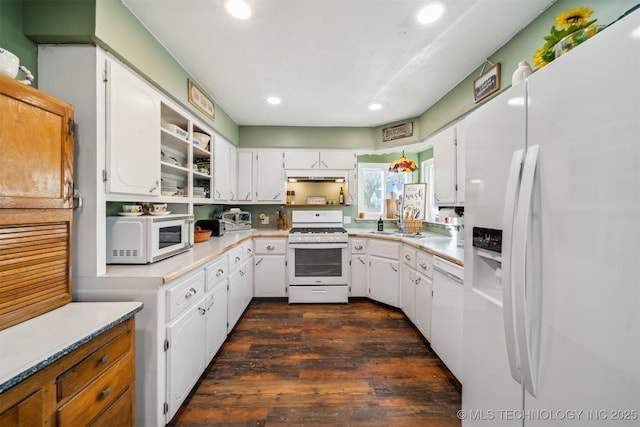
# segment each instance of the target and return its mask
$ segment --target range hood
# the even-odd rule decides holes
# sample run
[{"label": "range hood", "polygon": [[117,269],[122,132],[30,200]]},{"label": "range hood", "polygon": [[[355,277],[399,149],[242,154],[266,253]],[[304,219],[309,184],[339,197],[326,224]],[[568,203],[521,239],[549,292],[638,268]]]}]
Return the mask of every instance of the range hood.
[{"label": "range hood", "polygon": [[285,176],[288,181],[303,182],[307,181],[320,182],[342,182],[347,181],[347,177],[348,175],[346,170],[313,169],[309,169],[307,170],[285,170]]}]

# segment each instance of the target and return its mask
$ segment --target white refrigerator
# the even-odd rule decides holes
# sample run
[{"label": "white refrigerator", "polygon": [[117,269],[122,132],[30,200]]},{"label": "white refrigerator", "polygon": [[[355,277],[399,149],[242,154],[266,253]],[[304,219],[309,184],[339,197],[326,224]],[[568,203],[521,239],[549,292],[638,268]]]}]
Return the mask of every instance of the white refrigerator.
[{"label": "white refrigerator", "polygon": [[460,417],[464,426],[613,426],[640,426],[640,11],[635,11],[476,110],[465,119],[466,149],[464,328],[464,379]]}]

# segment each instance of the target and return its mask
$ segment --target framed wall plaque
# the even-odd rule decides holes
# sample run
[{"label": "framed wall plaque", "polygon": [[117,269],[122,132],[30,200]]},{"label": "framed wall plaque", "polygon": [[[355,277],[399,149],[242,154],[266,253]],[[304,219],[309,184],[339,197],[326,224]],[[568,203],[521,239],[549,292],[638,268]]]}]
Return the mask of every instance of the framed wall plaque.
[{"label": "framed wall plaque", "polygon": [[188,101],[206,115],[213,120],[215,120],[215,106],[213,103],[195,83],[190,79],[188,79]]},{"label": "framed wall plaque", "polygon": [[473,82],[474,103],[476,103],[499,90],[500,88],[500,64],[498,63],[484,73]]}]

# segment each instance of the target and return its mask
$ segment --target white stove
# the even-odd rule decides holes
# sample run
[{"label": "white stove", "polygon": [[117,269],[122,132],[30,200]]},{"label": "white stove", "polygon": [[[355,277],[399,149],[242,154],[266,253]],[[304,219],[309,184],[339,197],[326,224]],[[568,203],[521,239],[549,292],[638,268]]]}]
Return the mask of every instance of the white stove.
[{"label": "white stove", "polygon": [[292,227],[289,232],[289,303],[328,303],[333,302],[344,303],[348,302],[348,233],[342,226],[342,211],[292,211]]}]

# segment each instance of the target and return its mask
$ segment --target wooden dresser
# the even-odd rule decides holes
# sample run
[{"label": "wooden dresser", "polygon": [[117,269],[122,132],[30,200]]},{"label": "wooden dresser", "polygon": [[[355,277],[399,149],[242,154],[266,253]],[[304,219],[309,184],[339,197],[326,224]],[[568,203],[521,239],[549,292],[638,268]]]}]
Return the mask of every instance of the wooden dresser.
[{"label": "wooden dresser", "polygon": [[[82,426],[86,425],[125,426],[135,426],[135,315],[142,307],[141,302],[97,303],[72,303],[0,332],[0,354],[3,364],[0,368],[0,426]],[[54,330],[65,328],[57,337]]]},{"label": "wooden dresser", "polygon": [[71,299],[71,245],[73,206],[73,109],[71,105],[8,77],[0,74],[0,330],[69,303]]},{"label": "wooden dresser", "polygon": [[74,196],[73,173],[74,143],[74,111],[71,105],[0,74],[0,426],[135,426],[135,314],[142,309],[142,304],[134,302],[72,302],[72,225]]}]

